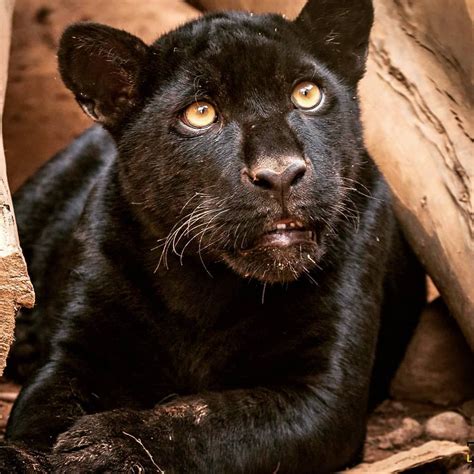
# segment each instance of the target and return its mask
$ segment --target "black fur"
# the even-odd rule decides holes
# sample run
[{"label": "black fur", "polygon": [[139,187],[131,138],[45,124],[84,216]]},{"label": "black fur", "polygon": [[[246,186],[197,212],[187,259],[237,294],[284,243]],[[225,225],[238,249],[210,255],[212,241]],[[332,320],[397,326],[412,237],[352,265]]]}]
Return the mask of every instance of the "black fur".
[{"label": "black fur", "polygon": [[[424,275],[405,244],[394,217],[387,186],[363,146],[356,89],[362,73],[373,14],[371,3],[345,0],[313,0],[294,23],[277,16],[235,13],[208,15],[162,37],[149,47],[130,34],[92,23],[73,24],[63,35],[59,53],[61,76],[86,111],[108,129],[92,128],[51,161],[14,198],[21,237],[39,302],[34,310],[20,315],[17,339],[8,367],[11,375],[28,379],[12,412],[7,431],[8,448],[0,449],[0,465],[7,472],[29,472],[34,468],[60,472],[144,472],[211,473],[333,472],[359,460],[363,443],[368,405],[383,398],[424,300]],[[280,196],[247,178],[258,163],[275,168],[289,161],[305,162],[306,172],[293,181],[290,192]],[[254,245],[276,220],[299,219],[317,237],[286,248]],[[218,111],[218,120],[205,131],[190,128],[181,121],[183,109],[195,100],[210,100]],[[290,99],[293,86],[304,79],[317,83],[325,94],[322,106],[310,114],[295,108]]]}]

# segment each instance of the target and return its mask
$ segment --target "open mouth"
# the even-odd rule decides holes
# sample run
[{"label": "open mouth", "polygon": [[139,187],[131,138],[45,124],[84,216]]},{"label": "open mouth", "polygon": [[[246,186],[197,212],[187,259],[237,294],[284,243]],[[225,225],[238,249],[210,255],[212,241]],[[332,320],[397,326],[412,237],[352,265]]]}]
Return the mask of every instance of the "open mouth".
[{"label": "open mouth", "polygon": [[299,220],[293,219],[284,219],[276,222],[265,232],[256,239],[246,248],[241,249],[245,251],[254,248],[268,247],[275,248],[284,248],[300,244],[310,243],[314,243],[316,239],[315,232],[306,228]]}]

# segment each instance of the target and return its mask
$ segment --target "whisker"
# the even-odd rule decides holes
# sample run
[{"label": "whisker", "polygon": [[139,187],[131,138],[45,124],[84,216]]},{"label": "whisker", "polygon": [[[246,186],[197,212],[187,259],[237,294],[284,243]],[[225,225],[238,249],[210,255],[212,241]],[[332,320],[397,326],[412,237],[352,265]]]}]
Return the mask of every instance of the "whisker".
[{"label": "whisker", "polygon": [[[161,253],[155,272],[164,264],[165,268],[169,270],[168,257],[170,250],[179,257],[180,263],[182,266],[185,249],[195,240],[200,238],[198,251],[201,262],[207,273],[212,277],[204,262],[202,255],[202,242],[205,234],[211,232],[211,237],[213,237],[217,229],[221,228],[222,224],[211,225],[223,214],[230,211],[223,207],[223,203],[219,203],[217,198],[214,198],[207,194],[199,192],[195,192],[193,196],[187,200],[181,209],[180,214],[195,198],[201,198],[201,201],[197,203],[192,210],[180,218],[173,226],[165,237],[158,240],[158,245],[151,250],[161,249]],[[185,237],[187,239],[182,249],[180,249],[180,243]],[[211,240],[206,246],[207,247],[214,244],[214,240]],[[220,240],[216,238],[216,243]]]},{"label": "whisker", "polygon": [[[261,304],[264,305],[265,295],[266,288],[267,284],[267,282],[264,282],[262,291]],[[267,272],[266,270],[263,274],[263,279],[264,277]]]}]

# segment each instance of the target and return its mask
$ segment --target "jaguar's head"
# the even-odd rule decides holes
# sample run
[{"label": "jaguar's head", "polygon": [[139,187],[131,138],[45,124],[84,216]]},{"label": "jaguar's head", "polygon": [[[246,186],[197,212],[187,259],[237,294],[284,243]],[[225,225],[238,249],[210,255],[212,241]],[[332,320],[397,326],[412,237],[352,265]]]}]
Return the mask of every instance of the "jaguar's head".
[{"label": "jaguar's head", "polygon": [[87,113],[110,130],[117,142],[119,152],[118,163],[122,186],[129,199],[141,203],[140,216],[162,246],[161,261],[165,265],[170,253],[207,262],[223,261],[240,275],[268,282],[285,282],[294,280],[317,267],[329,242],[337,233],[337,224],[348,211],[347,197],[357,175],[363,149],[356,88],[364,70],[369,34],[373,19],[372,2],[365,0],[357,3],[347,0],[315,0],[309,2],[295,22],[276,15],[254,15],[247,13],[224,13],[205,16],[162,37],[149,46],[128,33],[94,23],[78,23],[68,28],[62,38],[59,53],[60,70],[64,81]]}]

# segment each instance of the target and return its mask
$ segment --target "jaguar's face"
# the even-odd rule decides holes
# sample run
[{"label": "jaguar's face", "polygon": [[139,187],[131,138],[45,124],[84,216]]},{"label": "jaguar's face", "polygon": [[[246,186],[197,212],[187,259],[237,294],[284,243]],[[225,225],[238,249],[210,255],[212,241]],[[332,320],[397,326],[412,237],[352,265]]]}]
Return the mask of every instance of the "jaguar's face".
[{"label": "jaguar's face", "polygon": [[203,264],[222,261],[243,277],[255,278],[264,282],[289,282],[309,273],[318,265],[347,205],[345,198],[357,173],[362,147],[355,88],[357,80],[351,80],[321,61],[305,43],[305,30],[299,25],[275,16],[258,17],[247,14],[221,14],[198,20],[158,40],[149,53],[148,79],[142,89],[146,99],[130,113],[125,125],[116,133],[120,152],[119,164],[123,183],[130,198],[139,203],[141,214],[158,239],[158,259],[166,267],[170,254],[202,260]]}]

